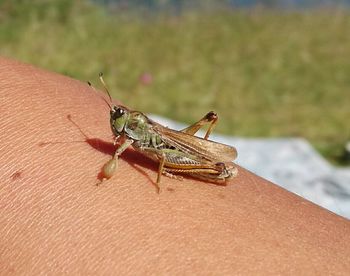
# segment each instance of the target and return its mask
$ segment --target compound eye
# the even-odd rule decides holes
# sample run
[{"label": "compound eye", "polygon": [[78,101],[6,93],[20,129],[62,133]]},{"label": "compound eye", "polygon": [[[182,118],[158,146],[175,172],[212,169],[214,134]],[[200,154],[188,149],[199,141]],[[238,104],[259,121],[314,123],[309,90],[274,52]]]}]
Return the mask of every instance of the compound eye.
[{"label": "compound eye", "polygon": [[125,114],[125,110],[119,107],[114,107],[112,111],[111,112],[111,116],[113,120],[115,120],[121,117]]}]

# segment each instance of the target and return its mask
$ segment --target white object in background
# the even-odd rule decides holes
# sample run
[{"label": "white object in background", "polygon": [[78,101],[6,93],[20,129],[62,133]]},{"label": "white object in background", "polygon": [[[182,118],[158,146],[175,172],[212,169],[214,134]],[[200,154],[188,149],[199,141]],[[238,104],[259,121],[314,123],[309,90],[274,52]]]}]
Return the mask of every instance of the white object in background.
[{"label": "white object in background", "polygon": [[[335,167],[330,164],[313,148],[309,142],[301,138],[240,138],[221,135],[213,133],[209,139],[237,147],[238,158],[235,162],[243,167],[268,180],[325,208],[350,219],[350,169],[346,168],[342,169]],[[179,130],[188,126],[156,115],[150,115],[149,117],[161,124],[170,128]],[[199,132],[199,136],[203,136],[204,132]]]}]

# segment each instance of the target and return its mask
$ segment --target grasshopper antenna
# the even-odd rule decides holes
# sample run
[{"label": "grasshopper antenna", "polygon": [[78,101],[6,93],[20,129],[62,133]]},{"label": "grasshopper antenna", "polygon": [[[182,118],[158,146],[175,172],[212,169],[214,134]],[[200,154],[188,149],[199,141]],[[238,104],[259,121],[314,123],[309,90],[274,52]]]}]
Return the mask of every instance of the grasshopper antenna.
[{"label": "grasshopper antenna", "polygon": [[99,78],[104,88],[106,93],[108,94],[110,101],[111,102],[112,102],[112,98],[105,82],[104,83],[103,74],[101,71],[99,74]]},{"label": "grasshopper antenna", "polygon": [[[109,103],[105,98],[100,95],[102,94],[99,94],[99,95],[108,106],[111,110],[112,108],[112,104],[111,106],[112,100],[112,99],[109,93],[108,94],[110,101]],[[90,81],[89,81],[87,82],[90,87],[98,94],[98,93],[94,86],[93,87]],[[106,90],[106,87],[105,88]]]}]

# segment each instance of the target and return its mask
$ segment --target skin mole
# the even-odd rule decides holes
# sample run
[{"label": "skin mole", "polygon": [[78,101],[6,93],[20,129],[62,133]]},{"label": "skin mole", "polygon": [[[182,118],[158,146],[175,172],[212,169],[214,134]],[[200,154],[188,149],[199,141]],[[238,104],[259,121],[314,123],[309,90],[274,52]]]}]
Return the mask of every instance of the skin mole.
[{"label": "skin mole", "polygon": [[16,171],[16,172],[12,174],[10,178],[14,181],[21,178],[22,176],[22,171]]}]

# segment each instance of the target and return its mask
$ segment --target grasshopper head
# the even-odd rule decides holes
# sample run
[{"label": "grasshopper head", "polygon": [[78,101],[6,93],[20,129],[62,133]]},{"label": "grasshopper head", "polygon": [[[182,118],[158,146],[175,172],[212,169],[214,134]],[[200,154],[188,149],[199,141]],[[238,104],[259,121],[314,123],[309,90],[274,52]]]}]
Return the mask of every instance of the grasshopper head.
[{"label": "grasshopper head", "polygon": [[129,111],[127,108],[120,106],[112,106],[111,110],[110,111],[110,122],[111,128],[114,134],[114,135],[118,136],[122,134],[124,130],[124,128],[128,120],[129,115]]}]

